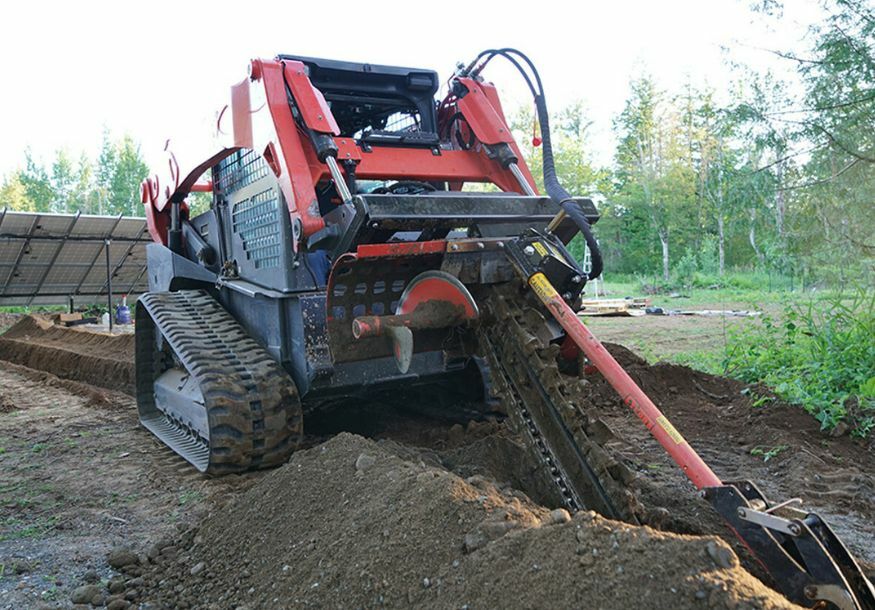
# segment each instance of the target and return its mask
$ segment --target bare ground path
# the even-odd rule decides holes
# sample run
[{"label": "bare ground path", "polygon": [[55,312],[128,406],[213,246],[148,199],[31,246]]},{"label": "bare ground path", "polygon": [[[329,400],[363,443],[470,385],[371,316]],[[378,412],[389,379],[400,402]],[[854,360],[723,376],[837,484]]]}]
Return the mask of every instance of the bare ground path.
[{"label": "bare ground path", "polygon": [[80,584],[86,572],[93,569],[103,579],[111,574],[105,562],[106,553],[117,544],[143,549],[148,542],[202,517],[214,496],[226,496],[249,483],[254,476],[206,480],[163,447],[138,425],[134,400],[129,396],[57,378],[0,360],[0,516],[0,609],[36,608],[45,603],[52,607],[69,605],[69,591]]}]

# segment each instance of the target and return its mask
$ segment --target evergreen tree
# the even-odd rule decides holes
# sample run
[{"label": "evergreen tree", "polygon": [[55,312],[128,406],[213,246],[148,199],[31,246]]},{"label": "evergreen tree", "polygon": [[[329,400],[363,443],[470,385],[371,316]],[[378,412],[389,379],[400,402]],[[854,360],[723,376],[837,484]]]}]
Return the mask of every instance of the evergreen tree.
[{"label": "evergreen tree", "polygon": [[25,150],[25,169],[19,173],[19,178],[25,189],[26,196],[31,202],[35,211],[51,212],[55,206],[56,196],[51,180],[44,166],[33,158],[30,150]]},{"label": "evergreen tree", "polygon": [[22,180],[21,172],[19,171],[8,175],[0,188],[0,208],[7,208],[14,211],[31,212],[36,211],[36,207],[33,201],[28,197],[26,187]]}]

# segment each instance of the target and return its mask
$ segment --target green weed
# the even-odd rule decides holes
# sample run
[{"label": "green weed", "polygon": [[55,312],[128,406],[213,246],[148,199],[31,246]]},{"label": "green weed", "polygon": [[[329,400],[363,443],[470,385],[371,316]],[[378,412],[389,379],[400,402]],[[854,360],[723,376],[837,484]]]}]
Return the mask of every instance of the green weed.
[{"label": "green weed", "polygon": [[774,401],[774,399],[772,396],[764,395],[758,395],[754,394],[751,398],[751,406],[755,408],[762,407]]},{"label": "green weed", "polygon": [[779,445],[768,449],[760,447],[755,447],[749,453],[754,456],[761,456],[765,463],[790,447],[786,445]]},{"label": "green weed", "polygon": [[45,601],[53,601],[59,599],[59,592],[56,586],[52,585],[50,588],[40,593],[41,598]]},{"label": "green weed", "polygon": [[191,490],[185,490],[180,493],[178,497],[178,505],[183,506],[186,504],[199,501],[202,497],[202,494],[200,492]]},{"label": "green weed", "polygon": [[[850,294],[838,294],[802,303],[786,303],[780,316],[763,315],[759,325],[749,325],[730,334],[724,365],[726,373],[750,383],[760,382],[770,386],[781,399],[802,406],[820,422],[823,429],[831,429],[844,420],[854,435],[864,437],[875,428],[875,304],[875,291],[859,288]],[[754,398],[753,406],[762,406],[761,398]]]},{"label": "green weed", "polygon": [[5,531],[0,532],[0,542],[10,540],[39,538],[41,537],[56,527],[59,521],[58,515],[57,516],[41,517],[32,522],[28,523],[13,517],[8,518],[4,521]]}]

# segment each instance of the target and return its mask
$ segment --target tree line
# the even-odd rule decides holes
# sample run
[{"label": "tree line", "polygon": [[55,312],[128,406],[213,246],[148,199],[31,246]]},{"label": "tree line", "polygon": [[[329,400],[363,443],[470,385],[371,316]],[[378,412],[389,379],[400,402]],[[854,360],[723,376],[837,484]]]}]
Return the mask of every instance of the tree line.
[{"label": "tree line", "polygon": [[[824,20],[809,27],[807,48],[798,52],[774,50],[797,71],[805,91],[801,99],[773,74],[735,65],[736,78],[720,91],[690,83],[673,92],[660,87],[651,76],[641,75],[630,82],[630,94],[613,125],[616,145],[612,167],[596,167],[588,154],[587,133],[590,124],[580,103],[559,111],[552,119],[558,140],[557,170],[574,193],[596,195],[602,216],[597,229],[609,272],[654,275],[667,282],[690,276],[695,270],[719,279],[728,269],[771,270],[821,281],[872,278],[875,261],[875,15],[867,2],[859,0],[827,0]],[[524,109],[515,117],[513,126],[524,142],[532,131],[532,112]],[[768,0],[757,8],[764,19],[781,19],[781,4]],[[525,143],[527,158],[540,165],[540,149]]]},{"label": "tree line", "polygon": [[[872,280],[875,246],[875,14],[866,0],[824,0],[824,20],[810,26],[805,49],[772,51],[794,66],[805,92],[800,96],[773,74],[736,65],[735,78],[719,91],[690,82],[674,92],[663,88],[648,74],[632,79],[629,97],[613,123],[616,145],[611,165],[598,167],[590,156],[588,132],[591,126],[582,103],[573,103],[552,115],[557,169],[569,192],[594,196],[603,215],[597,228],[608,272],[661,277],[663,282],[689,279],[695,272],[718,279],[730,270],[773,270],[818,281],[866,277]],[[0,205],[22,210],[140,215],[139,184],[149,173],[136,144],[128,135],[115,140],[105,133],[99,157],[93,162],[83,155],[76,159],[59,150],[50,166],[42,166],[27,152],[25,167],[7,176],[0,190]],[[534,170],[541,164],[541,149],[533,144],[534,113],[525,107],[513,115],[512,125]],[[756,9],[763,19],[781,19],[781,3],[765,0]]]},{"label": "tree line", "polygon": [[24,167],[6,176],[0,190],[0,205],[13,210],[58,213],[74,213],[78,211],[90,214],[143,216],[140,200],[140,183],[149,175],[149,169],[143,159],[138,145],[128,134],[115,139],[105,130],[98,159],[92,161],[83,153],[74,158],[66,149],[57,150],[50,165],[46,165],[34,158],[30,150],[26,150]]}]

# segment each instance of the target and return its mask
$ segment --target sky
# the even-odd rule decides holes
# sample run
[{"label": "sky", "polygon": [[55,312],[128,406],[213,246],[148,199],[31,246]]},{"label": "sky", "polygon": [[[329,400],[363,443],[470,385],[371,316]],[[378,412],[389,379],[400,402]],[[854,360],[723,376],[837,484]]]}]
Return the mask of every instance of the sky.
[{"label": "sky", "polygon": [[[4,84],[0,98],[0,177],[24,165],[24,149],[48,164],[58,148],[97,157],[104,128],[116,136],[131,134],[152,167],[165,163],[164,142],[169,138],[184,171],[212,152],[216,112],[228,101],[229,86],[245,77],[248,59],[286,53],[385,64],[436,69],[444,81],[459,60],[466,63],[485,47],[513,46],[527,53],[539,68],[550,108],[555,109],[580,98],[593,122],[590,144],[595,162],[609,163],[615,143],[610,127],[628,95],[630,79],[648,72],[663,88],[679,88],[688,80],[721,88],[732,78],[726,58],[764,67],[792,79],[792,66],[764,50],[798,48],[807,24],[818,17],[818,4],[812,0],[786,0],[783,20],[771,21],[749,11],[749,0],[653,0],[498,2],[402,2],[371,0],[366,2],[158,1],[140,3],[84,1],[9,2],[2,9],[4,32],[0,39],[0,71]],[[483,75],[498,84],[506,110],[531,103],[518,75],[496,59]]]}]

